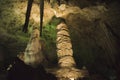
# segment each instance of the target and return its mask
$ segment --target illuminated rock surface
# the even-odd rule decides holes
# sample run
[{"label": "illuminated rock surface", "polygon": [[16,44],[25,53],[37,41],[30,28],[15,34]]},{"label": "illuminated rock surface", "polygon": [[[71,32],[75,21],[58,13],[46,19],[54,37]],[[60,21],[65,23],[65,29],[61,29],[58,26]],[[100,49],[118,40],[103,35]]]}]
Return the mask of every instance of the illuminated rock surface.
[{"label": "illuminated rock surface", "polygon": [[[111,78],[116,78],[116,73],[117,75],[120,73],[119,66],[119,54],[118,54],[120,51],[119,46],[120,42],[120,22],[119,24],[120,19],[120,15],[119,1],[115,0],[104,0],[106,1],[98,0],[69,0],[69,5],[64,5],[61,7],[56,6],[56,3],[52,9],[50,5],[51,4],[45,3],[44,28],[47,29],[44,33],[43,40],[45,40],[47,47],[47,49],[45,46],[45,53],[44,53],[50,63],[50,64],[52,63],[53,64],[48,66],[56,67],[57,62],[57,58],[55,42],[55,36],[54,32],[56,27],[53,27],[53,16],[56,15],[56,16],[64,18],[69,29],[70,34],[71,38],[70,38],[72,43],[73,51],[71,51],[65,50],[67,56],[74,52],[74,54],[72,54],[74,57],[77,67],[81,69],[82,66],[86,66],[91,75],[93,79],[94,80],[93,76],[96,77],[101,76],[102,78],[110,80],[111,76],[113,77]],[[35,0],[33,6],[30,19],[29,30],[28,34],[22,32],[22,27],[24,23],[26,8],[27,4],[27,0],[0,0],[0,33],[1,31],[0,38],[0,45],[2,48],[2,54],[4,58],[0,61],[9,61],[9,58],[14,57],[20,52],[23,52],[25,49],[31,33],[33,24],[39,26],[39,4],[38,6],[39,1]],[[64,49],[58,51],[60,56],[64,55],[64,53],[62,53]],[[59,41],[63,40],[62,38],[57,38],[58,42]],[[64,41],[65,40],[69,38],[64,38]],[[61,48],[61,45],[57,46]]]}]

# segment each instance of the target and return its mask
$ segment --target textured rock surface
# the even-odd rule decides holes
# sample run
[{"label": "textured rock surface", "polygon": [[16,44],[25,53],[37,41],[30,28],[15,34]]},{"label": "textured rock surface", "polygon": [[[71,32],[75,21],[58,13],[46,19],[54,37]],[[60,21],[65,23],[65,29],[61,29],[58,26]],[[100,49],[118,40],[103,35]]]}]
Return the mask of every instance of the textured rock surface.
[{"label": "textured rock surface", "polygon": [[[120,40],[120,22],[119,24],[120,18],[119,2],[115,2],[118,0],[105,0],[105,2],[101,0],[69,0],[69,5],[63,6],[62,12],[61,12],[59,7],[55,6],[53,10],[47,2],[45,5],[45,9],[44,16],[47,18],[44,18],[44,25],[45,25],[50,22],[51,22],[52,16],[56,15],[57,16],[64,18],[70,31],[71,40],[73,45],[73,51],[70,51],[70,53],[74,53],[75,61],[78,67],[80,68],[84,65],[88,67],[91,73],[92,72],[97,72],[107,76],[109,76],[105,74],[109,73],[108,68],[108,66],[113,66],[113,64],[116,64],[115,59],[117,59],[117,63],[119,63],[119,55],[118,53],[120,52],[119,48]],[[0,0],[0,33],[1,31],[0,38],[0,43],[1,47],[4,47],[5,55],[10,55],[6,57],[16,56],[19,52],[25,51],[24,50],[30,37],[31,27],[34,25],[32,24],[40,26],[39,25],[39,4],[38,6],[39,0],[35,0],[32,9],[29,27],[30,31],[28,34],[23,33],[21,30],[24,23],[25,13],[27,4],[26,0]],[[51,58],[58,57],[52,54],[56,54],[56,50],[55,46],[53,49],[53,43],[50,43],[50,45],[48,48],[52,49],[51,50],[47,52],[47,57],[53,61],[55,61]],[[43,33],[48,35],[46,41],[48,44],[49,40],[53,40],[50,35],[53,35],[52,31],[55,31],[53,30],[48,30],[52,27],[49,27],[47,31]],[[57,38],[57,40],[61,42],[62,38]],[[65,41],[69,38],[64,38]],[[66,53],[68,53],[68,50],[66,50]],[[63,53],[59,54],[63,56]],[[101,72],[101,71],[105,71],[106,72]],[[114,70],[113,72],[110,73],[114,73]],[[51,25],[51,24],[52,23],[48,24]],[[50,31],[51,33],[49,34]]]}]

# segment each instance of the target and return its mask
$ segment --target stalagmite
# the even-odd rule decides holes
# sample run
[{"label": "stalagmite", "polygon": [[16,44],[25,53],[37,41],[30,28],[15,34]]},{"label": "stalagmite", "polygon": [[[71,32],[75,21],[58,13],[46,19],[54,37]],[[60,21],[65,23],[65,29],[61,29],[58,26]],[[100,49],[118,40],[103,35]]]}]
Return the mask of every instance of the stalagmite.
[{"label": "stalagmite", "polygon": [[59,80],[69,80],[73,79],[71,80],[77,79],[84,76],[81,72],[80,70],[75,68],[76,64],[73,57],[73,53],[71,41],[68,28],[67,25],[63,22],[59,24],[56,29],[57,29],[57,36],[56,43],[57,41],[56,46],[57,46],[57,50],[58,60],[59,58],[58,63],[60,68],[56,73],[57,76]]},{"label": "stalagmite", "polygon": [[38,29],[36,28],[34,28],[31,34],[31,36],[26,49],[25,48],[24,58],[24,62],[29,65],[34,66],[32,67],[36,66],[41,63],[43,59],[42,50],[40,39],[39,36],[40,38],[40,34]]}]

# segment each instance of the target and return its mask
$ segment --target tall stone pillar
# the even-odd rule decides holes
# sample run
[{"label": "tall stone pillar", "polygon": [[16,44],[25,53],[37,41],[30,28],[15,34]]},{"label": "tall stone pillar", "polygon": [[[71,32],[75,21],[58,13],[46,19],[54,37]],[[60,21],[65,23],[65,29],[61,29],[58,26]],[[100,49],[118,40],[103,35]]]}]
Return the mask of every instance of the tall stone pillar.
[{"label": "tall stone pillar", "polygon": [[80,70],[75,68],[76,64],[73,57],[73,52],[70,36],[69,31],[67,25],[63,22],[59,24],[56,29],[57,29],[57,39],[56,39],[57,53],[58,57],[59,61],[58,59],[59,69],[56,73],[57,76],[59,80],[71,80],[78,79],[78,78],[83,76],[80,71]]}]

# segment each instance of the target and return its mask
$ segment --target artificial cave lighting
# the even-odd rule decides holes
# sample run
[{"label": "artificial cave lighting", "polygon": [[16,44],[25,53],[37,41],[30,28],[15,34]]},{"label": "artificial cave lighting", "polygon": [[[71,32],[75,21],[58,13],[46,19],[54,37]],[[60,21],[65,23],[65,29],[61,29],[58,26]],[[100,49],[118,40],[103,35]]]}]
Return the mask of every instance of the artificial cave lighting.
[{"label": "artificial cave lighting", "polygon": [[76,80],[74,78],[70,78],[70,80]]}]

